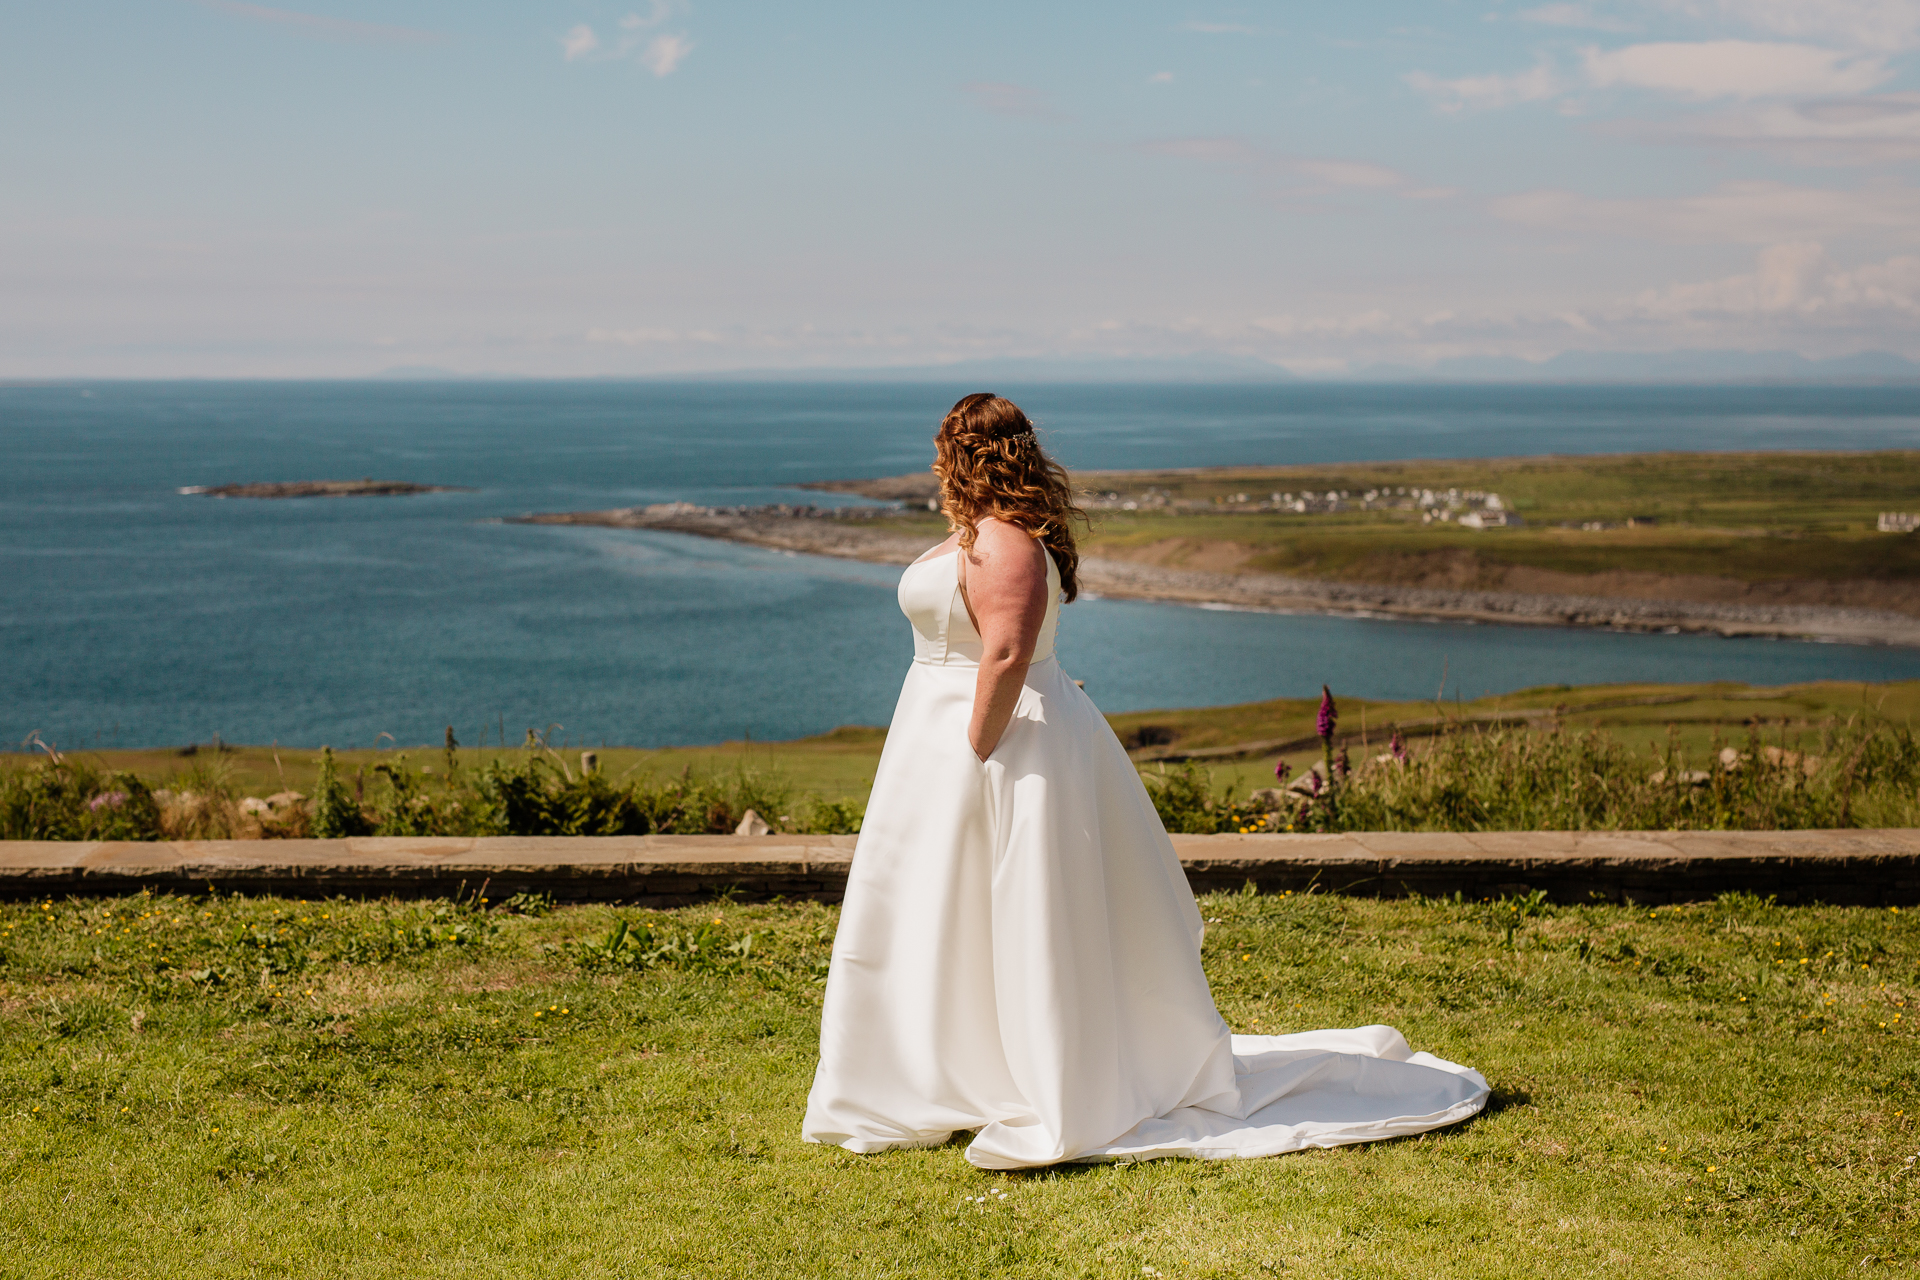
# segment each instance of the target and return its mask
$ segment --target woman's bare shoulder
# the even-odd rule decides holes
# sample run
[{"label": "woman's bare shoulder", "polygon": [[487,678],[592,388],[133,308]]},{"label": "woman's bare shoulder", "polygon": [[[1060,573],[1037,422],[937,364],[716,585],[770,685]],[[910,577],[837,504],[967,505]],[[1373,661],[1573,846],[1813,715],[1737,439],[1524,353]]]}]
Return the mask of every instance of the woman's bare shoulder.
[{"label": "woman's bare shoulder", "polygon": [[995,570],[1017,573],[1031,569],[1044,573],[1044,550],[1039,542],[1019,524],[988,516],[977,523],[973,561],[983,565],[992,565]]}]

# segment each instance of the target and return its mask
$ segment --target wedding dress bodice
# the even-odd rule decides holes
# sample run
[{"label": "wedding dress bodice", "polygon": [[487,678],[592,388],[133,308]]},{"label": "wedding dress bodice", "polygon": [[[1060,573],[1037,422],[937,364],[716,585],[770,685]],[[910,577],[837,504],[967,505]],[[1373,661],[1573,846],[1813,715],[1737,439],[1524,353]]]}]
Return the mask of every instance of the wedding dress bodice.
[{"label": "wedding dress bodice", "polygon": [[[958,548],[912,563],[902,576],[898,590],[898,601],[914,632],[916,662],[944,666],[977,666],[983,654],[983,642],[970,617],[958,580],[960,552]],[[1036,665],[1053,655],[1060,605],[1061,578],[1051,554],[1045,554],[1049,601],[1031,660]]]}]

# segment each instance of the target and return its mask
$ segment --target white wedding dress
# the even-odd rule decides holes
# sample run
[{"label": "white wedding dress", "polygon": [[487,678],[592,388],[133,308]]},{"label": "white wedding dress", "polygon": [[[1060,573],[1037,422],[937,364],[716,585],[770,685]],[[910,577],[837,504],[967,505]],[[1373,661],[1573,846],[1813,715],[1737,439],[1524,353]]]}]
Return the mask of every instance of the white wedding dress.
[{"label": "white wedding dress", "polygon": [[1454,1123],[1482,1109],[1489,1089],[1479,1073],[1419,1052],[1385,1025],[1274,1036],[1232,1036],[1214,1006],[1200,960],[1203,925],[1178,860],[1135,770],[1104,718],[1052,656],[1060,599],[1058,572],[1048,556],[1051,601],[1011,724],[984,765],[967,740],[981,645],[959,589],[956,552],[913,563],[900,580],[899,601],[913,627],[916,653],[893,718],[854,857],[825,994],[820,1059],[803,1126],[804,1139],[864,1152],[944,1143],[957,1130],[978,1130],[966,1153],[975,1165],[999,1170],[1069,1161],[1249,1157],[1412,1134]]}]

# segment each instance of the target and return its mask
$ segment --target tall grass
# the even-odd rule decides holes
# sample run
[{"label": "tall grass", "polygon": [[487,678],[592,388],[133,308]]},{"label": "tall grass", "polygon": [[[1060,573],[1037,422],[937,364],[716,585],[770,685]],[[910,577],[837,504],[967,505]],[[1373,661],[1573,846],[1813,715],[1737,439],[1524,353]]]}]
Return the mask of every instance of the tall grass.
[{"label": "tall grass", "polygon": [[0,839],[107,840],[381,836],[588,836],[731,833],[751,809],[779,830],[830,834],[858,832],[862,807],[796,794],[780,776],[741,769],[728,773],[610,778],[600,771],[575,770],[550,751],[532,748],[473,769],[448,768],[437,774],[417,769],[403,753],[347,774],[324,748],[313,796],[266,813],[245,811],[224,768],[217,760],[172,780],[172,790],[157,792],[132,774],[104,772],[73,756],[0,769]]},{"label": "tall grass", "polygon": [[1755,730],[1739,745],[1716,743],[1704,757],[1691,759],[1670,740],[1665,748],[1643,755],[1601,731],[1458,727],[1414,743],[1403,761],[1386,754],[1363,762],[1318,797],[1289,794],[1279,800],[1214,793],[1208,773],[1191,765],[1146,776],[1161,818],[1170,831],[1754,830],[1920,826],[1920,746],[1909,729],[1884,724],[1834,723],[1793,741],[1767,742]]}]

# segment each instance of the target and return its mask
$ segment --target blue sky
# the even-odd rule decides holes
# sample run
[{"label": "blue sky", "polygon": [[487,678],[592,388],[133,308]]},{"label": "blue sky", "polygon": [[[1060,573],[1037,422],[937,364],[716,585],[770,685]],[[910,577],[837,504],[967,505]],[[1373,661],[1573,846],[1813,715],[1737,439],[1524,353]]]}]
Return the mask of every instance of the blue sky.
[{"label": "blue sky", "polygon": [[1479,354],[1543,358],[1564,350],[1791,349],[1816,357],[1883,349],[1920,359],[1920,0],[1598,0],[1594,3],[771,4],[309,0],[298,10],[220,0],[12,2],[0,57],[0,376],[358,376],[397,366],[556,376],[923,364],[993,357],[1244,357],[1318,375]]}]

